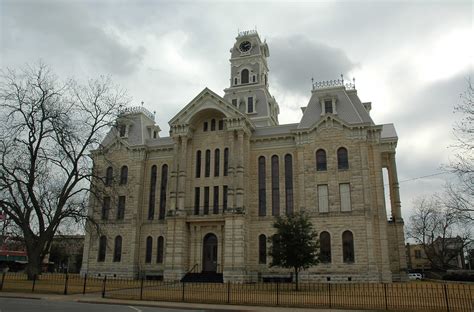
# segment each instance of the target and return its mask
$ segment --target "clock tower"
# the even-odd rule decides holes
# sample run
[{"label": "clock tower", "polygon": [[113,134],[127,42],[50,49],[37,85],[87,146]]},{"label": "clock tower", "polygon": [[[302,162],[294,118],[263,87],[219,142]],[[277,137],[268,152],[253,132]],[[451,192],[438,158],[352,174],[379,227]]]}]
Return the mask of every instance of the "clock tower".
[{"label": "clock tower", "polygon": [[233,47],[231,49],[231,68],[230,87],[224,90],[225,93],[224,98],[252,120],[256,127],[273,126],[278,125],[278,121],[279,107],[275,99],[270,93],[268,89],[268,71],[267,57],[269,57],[269,52],[268,45],[260,40],[258,33],[254,30],[245,31],[239,32]]}]

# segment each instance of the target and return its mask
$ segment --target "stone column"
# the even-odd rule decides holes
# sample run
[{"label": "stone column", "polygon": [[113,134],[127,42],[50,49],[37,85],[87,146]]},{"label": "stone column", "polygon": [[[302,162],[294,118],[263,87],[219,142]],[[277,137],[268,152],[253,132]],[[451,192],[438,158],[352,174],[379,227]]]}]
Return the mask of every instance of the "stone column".
[{"label": "stone column", "polygon": [[185,216],[174,216],[167,219],[167,229],[165,243],[164,274],[164,280],[180,280],[188,269],[188,250],[189,252],[188,243],[188,237]]},{"label": "stone column", "polygon": [[236,188],[234,193],[236,197],[235,200],[235,208],[243,208],[244,199],[243,201],[244,193],[244,166],[243,162],[244,152],[244,132],[239,130],[237,137],[237,146],[235,149],[234,157],[236,161]]},{"label": "stone column", "polygon": [[173,153],[173,160],[170,173],[170,207],[169,209],[174,212],[175,211],[177,206],[178,184],[178,158],[180,145],[180,141],[175,139],[175,141]]},{"label": "stone column", "polygon": [[[306,208],[305,191],[305,176],[304,167],[305,169],[304,162],[304,150],[303,146],[299,145],[300,146],[297,146],[296,154],[297,174],[297,182],[296,186],[298,190],[298,206],[300,212],[301,210]],[[296,202],[295,205],[296,207]]]},{"label": "stone column", "polygon": [[180,142],[180,153],[178,163],[179,161],[178,168],[178,173],[177,194],[177,210],[184,211],[185,196],[186,176],[187,150],[188,139],[187,136],[180,136],[179,140]]},{"label": "stone column", "polygon": [[396,221],[402,220],[401,213],[401,204],[399,190],[399,185],[396,166],[395,153],[390,153],[387,155],[388,159],[387,163],[388,167],[389,184],[390,190],[391,212],[393,220]]},{"label": "stone column", "polygon": [[235,206],[235,189],[236,185],[235,180],[236,176],[235,175],[236,172],[235,167],[235,157],[234,152],[235,154],[236,148],[234,130],[232,130],[229,134],[229,140],[230,144],[229,149],[229,158],[228,177],[230,177],[230,181],[231,181],[228,186],[228,198],[227,203],[228,209],[232,210]]}]

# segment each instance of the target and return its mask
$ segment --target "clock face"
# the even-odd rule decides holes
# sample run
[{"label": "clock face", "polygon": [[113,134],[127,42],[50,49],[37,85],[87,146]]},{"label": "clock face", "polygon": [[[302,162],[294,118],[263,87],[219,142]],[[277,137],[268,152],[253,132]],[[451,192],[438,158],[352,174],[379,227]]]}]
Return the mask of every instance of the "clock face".
[{"label": "clock face", "polygon": [[250,50],[252,46],[250,42],[248,41],[243,41],[239,46],[239,50],[242,52],[248,52]]}]

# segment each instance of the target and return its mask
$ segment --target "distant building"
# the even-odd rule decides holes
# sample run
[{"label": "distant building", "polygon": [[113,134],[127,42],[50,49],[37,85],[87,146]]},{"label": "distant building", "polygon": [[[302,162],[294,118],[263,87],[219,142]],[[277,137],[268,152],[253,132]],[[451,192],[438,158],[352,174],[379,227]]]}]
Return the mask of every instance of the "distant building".
[{"label": "distant building", "polygon": [[81,268],[84,243],[84,235],[55,235],[51,243],[50,252],[48,256],[49,260],[49,270],[51,271],[58,272],[79,273]]},{"label": "distant building", "polygon": [[413,271],[422,271],[431,269],[431,263],[426,254],[423,245],[419,244],[412,244],[406,243],[407,262],[408,270]]},{"label": "distant building", "polygon": [[[393,124],[376,124],[370,115],[372,104],[359,99],[354,83],[343,79],[313,83],[309,103],[304,107],[302,119],[298,123],[279,125],[279,105],[269,90],[268,46],[254,30],[239,33],[230,51],[230,84],[222,96],[206,88],[170,120],[170,137],[160,137],[154,115],[142,107],[130,108],[124,111],[104,140],[100,149],[93,151],[94,172],[105,180],[90,186],[104,196],[91,197],[89,213],[97,222],[102,234],[90,230],[86,236],[82,273],[136,277],[140,275],[179,281],[188,270],[223,275],[223,281],[256,282],[266,277],[289,275],[291,270],[269,267],[268,240],[275,232],[273,224],[278,216],[305,211],[319,233],[322,263],[301,273],[301,281],[393,281],[407,278],[403,226],[395,155],[398,138]],[[387,170],[389,178],[391,219],[387,220],[384,190],[383,169]],[[287,55],[293,59],[299,55]]]}]

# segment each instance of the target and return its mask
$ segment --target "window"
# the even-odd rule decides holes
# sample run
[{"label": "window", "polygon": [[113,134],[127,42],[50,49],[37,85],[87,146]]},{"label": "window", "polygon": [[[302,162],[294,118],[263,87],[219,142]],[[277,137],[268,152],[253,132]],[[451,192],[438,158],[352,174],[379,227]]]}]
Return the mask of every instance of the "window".
[{"label": "window", "polygon": [[194,215],[199,215],[199,214],[200,206],[199,208],[200,202],[200,189],[199,187],[195,187],[194,202]]},{"label": "window", "polygon": [[348,153],[346,148],[342,147],[337,150],[338,165],[338,169],[344,170],[349,169],[348,157]]},{"label": "window", "polygon": [[219,212],[218,206],[219,204],[219,188],[218,186],[214,186],[213,195],[213,214],[218,214]]},{"label": "window", "polygon": [[354,261],[354,248],[353,235],[351,231],[345,231],[342,236],[343,244],[343,259],[344,263],[353,263]]},{"label": "window", "polygon": [[113,182],[113,169],[112,167],[108,167],[106,171],[106,175],[105,184],[107,186],[111,186]]},{"label": "window", "polygon": [[204,132],[208,131],[208,122],[204,122],[203,125],[203,130]]},{"label": "window", "polygon": [[106,236],[101,236],[99,240],[98,257],[98,262],[104,262],[105,260],[106,254],[106,250],[107,240]]},{"label": "window", "polygon": [[110,197],[106,196],[108,197],[104,197],[103,200],[101,214],[101,219],[104,220],[108,220],[110,207]]},{"label": "window", "polygon": [[128,167],[126,166],[122,166],[121,170],[120,181],[120,185],[123,185],[127,184],[128,176]]},{"label": "window", "polygon": [[205,177],[209,177],[210,175],[210,160],[211,152],[210,150],[206,150],[205,157]]},{"label": "window", "polygon": [[253,97],[248,97],[247,106],[247,113],[252,113],[254,112]]},{"label": "window", "polygon": [[293,175],[292,160],[292,156],[291,154],[287,154],[286,156],[285,154],[285,194],[286,210],[286,214],[289,215],[293,213]]},{"label": "window", "polygon": [[238,82],[237,78],[234,78],[234,85],[237,85],[238,83]]},{"label": "window", "polygon": [[260,156],[258,160],[258,192],[259,196],[258,200],[259,202],[259,206],[258,215],[261,216],[265,216],[266,214],[266,183],[265,178],[266,180],[265,163],[265,158],[264,156]]},{"label": "window", "polygon": [[320,234],[320,259],[322,263],[330,263],[331,261],[331,245],[330,234],[325,231]]},{"label": "window", "polygon": [[124,219],[125,207],[126,197],[124,196],[119,196],[118,201],[117,211],[117,215],[116,216],[117,220],[122,220]]},{"label": "window", "polygon": [[318,194],[318,202],[319,212],[321,213],[325,213],[329,212],[329,208],[328,191],[328,185],[318,185],[318,190],[317,188]]},{"label": "window", "polygon": [[199,149],[196,154],[196,178],[200,178],[201,174],[201,152]]},{"label": "window", "polygon": [[159,236],[157,242],[157,263],[163,263],[164,244],[164,240],[163,236]]},{"label": "window", "polygon": [[113,261],[115,262],[119,262],[121,261],[122,245],[122,237],[120,236],[116,236],[114,246],[114,252]]},{"label": "window", "polygon": [[252,82],[256,83],[254,82],[256,82],[256,77],[257,76],[253,75]]},{"label": "window", "polygon": [[230,149],[226,148],[224,150],[224,176],[228,176],[229,159],[229,150]]},{"label": "window", "polygon": [[341,211],[351,211],[351,201],[350,184],[348,183],[341,183],[343,184],[339,184],[340,199],[341,205]]},{"label": "window", "polygon": [[327,163],[326,154],[325,150],[321,149],[319,149],[316,153],[316,167],[317,171],[326,171],[327,169]]},{"label": "window", "polygon": [[248,69],[243,69],[241,73],[241,82],[242,84],[247,83],[249,83],[249,73]]},{"label": "window", "polygon": [[121,137],[125,137],[126,135],[126,125],[120,125],[119,128],[119,136]]},{"label": "window", "polygon": [[279,175],[279,159],[277,155],[273,155],[271,159],[271,170],[272,174],[271,178],[272,194],[272,215],[274,216],[278,216],[280,212],[280,208]]},{"label": "window", "polygon": [[204,187],[204,215],[208,215],[209,213],[209,204],[210,188],[208,187]]},{"label": "window", "polygon": [[148,236],[146,240],[146,248],[145,263],[151,263],[152,255],[152,248],[153,240],[151,236]]},{"label": "window", "polygon": [[232,105],[235,107],[239,106],[238,105],[238,100],[236,99],[232,99]]},{"label": "window", "polygon": [[224,126],[224,120],[219,120],[218,124],[218,128],[219,130],[223,130]]},{"label": "window", "polygon": [[259,264],[266,264],[267,260],[266,257],[267,253],[267,249],[266,245],[267,241],[266,237],[264,234],[260,234],[262,235],[259,235]]},{"label": "window", "polygon": [[219,176],[220,172],[219,173],[220,165],[220,150],[218,149],[215,150],[214,161],[214,176],[217,177]]},{"label": "window", "polygon": [[166,208],[166,197],[167,189],[168,171],[168,167],[165,163],[162,167],[161,179],[160,196],[159,217],[160,220],[163,220],[165,218]]},{"label": "window", "polygon": [[223,187],[223,211],[225,212],[227,209],[228,191],[228,187],[229,186],[225,185]]},{"label": "window", "polygon": [[332,100],[330,99],[328,100],[324,100],[324,103],[325,113],[333,113],[333,109]]},{"label": "window", "polygon": [[265,75],[265,85],[267,85],[268,84],[267,75]]},{"label": "window", "polygon": [[154,216],[155,204],[156,193],[157,173],[157,167],[155,164],[151,169],[150,186],[149,203],[148,216],[148,220],[153,220]]},{"label": "window", "polygon": [[213,119],[211,121],[211,131],[215,131],[216,129],[216,121],[217,120]]},{"label": "window", "polygon": [[415,250],[415,258],[417,259],[421,259],[421,250]]}]

